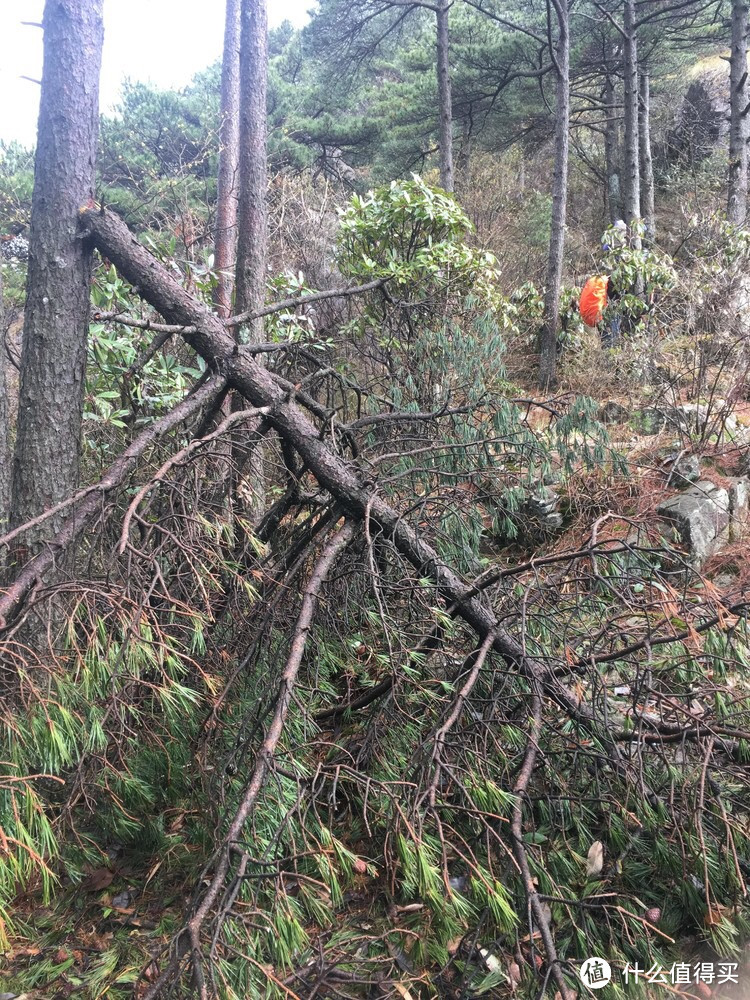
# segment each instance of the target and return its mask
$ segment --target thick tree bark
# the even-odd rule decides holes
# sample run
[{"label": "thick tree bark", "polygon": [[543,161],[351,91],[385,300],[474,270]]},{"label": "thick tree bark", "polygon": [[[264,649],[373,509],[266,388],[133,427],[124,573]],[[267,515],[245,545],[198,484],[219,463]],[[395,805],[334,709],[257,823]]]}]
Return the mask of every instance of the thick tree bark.
[{"label": "thick tree bark", "polygon": [[11,524],[20,525],[72,493],[78,481],[92,255],[90,245],[81,239],[77,229],[79,207],[93,201],[94,171],[98,126],[98,91],[103,35],[102,0],[47,0],[44,13],[44,57],[30,237],[30,253],[22,352],[20,400],[13,468]]},{"label": "thick tree bark", "polygon": [[642,66],[639,75],[639,144],[641,188],[641,203],[645,235],[650,240],[654,240],[656,235],[654,179],[651,145],[650,106],[650,78],[649,71],[646,66]]},{"label": "thick tree bark", "polygon": [[570,98],[569,75],[569,14],[566,0],[553,0],[558,24],[558,37],[555,50],[556,92],[555,151],[555,165],[552,196],[552,219],[547,268],[543,326],[540,335],[540,356],[539,381],[542,388],[547,389],[554,385],[557,365],[557,339],[559,320],[559,308],[565,238],[569,148],[569,120]]},{"label": "thick tree bark", "polygon": [[449,13],[453,0],[438,0],[436,15],[436,47],[439,114],[439,142],[440,182],[443,189],[449,192],[454,191],[453,140],[452,88],[450,62]]},{"label": "thick tree bark", "polygon": [[469,110],[469,114],[464,124],[462,137],[455,164],[455,169],[459,177],[459,184],[463,190],[469,182],[470,169],[471,167],[474,139],[473,132],[473,124],[471,116],[471,110]]},{"label": "thick tree bark", "polygon": [[[264,305],[267,273],[268,224],[267,197],[268,176],[267,165],[267,0],[242,0],[241,8],[240,101],[240,162],[239,229],[237,253],[236,298],[236,313],[260,311]],[[247,323],[245,342],[260,343],[263,339],[263,320],[254,320]]]},{"label": "thick tree bark", "polygon": [[641,215],[640,169],[638,115],[638,63],[635,0],[624,0],[624,30],[623,53],[624,93],[624,192],[623,208],[626,222],[629,226],[635,220],[639,220]]},{"label": "thick tree bark", "polygon": [[739,226],[744,224],[747,212],[748,178],[748,118],[747,55],[748,9],[746,0],[732,0],[730,70],[730,116],[729,161],[727,218],[733,224]]},{"label": "thick tree bark", "polygon": [[[239,225],[236,279],[236,308],[238,313],[261,311],[265,302],[268,251],[267,87],[268,54],[267,45],[267,0],[241,0],[240,105],[239,153],[240,157]],[[242,445],[234,445],[233,450],[235,467],[245,480],[252,498],[249,506],[251,516],[258,517],[262,510],[265,492],[263,450],[257,445],[249,452]],[[264,324],[262,318],[251,320],[237,332],[244,343],[255,344],[264,341]],[[241,399],[234,396],[233,407],[242,407]]]},{"label": "thick tree bark", "polygon": [[605,128],[605,168],[607,183],[606,197],[607,213],[610,222],[614,222],[623,217],[621,182],[620,175],[621,154],[620,133],[620,110],[617,104],[617,98],[614,77],[608,72],[606,77],[605,90],[606,117]]},{"label": "thick tree bark", "polygon": [[9,516],[11,477],[11,462],[12,456],[10,432],[10,421],[6,367],[6,358],[4,338],[4,310],[2,275],[0,271],[0,532],[4,529]]},{"label": "thick tree bark", "polygon": [[240,93],[240,0],[227,0],[221,85],[221,118],[219,138],[220,146],[218,176],[214,263],[218,276],[217,285],[214,292],[214,303],[220,316],[229,317],[232,313],[232,296],[234,285],[233,271],[236,261],[239,178],[239,115]]}]

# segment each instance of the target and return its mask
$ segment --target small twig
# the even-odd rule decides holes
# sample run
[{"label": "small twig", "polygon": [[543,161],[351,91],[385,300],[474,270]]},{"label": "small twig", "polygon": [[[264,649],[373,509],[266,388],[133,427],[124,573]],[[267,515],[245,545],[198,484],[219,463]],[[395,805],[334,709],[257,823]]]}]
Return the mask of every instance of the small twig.
[{"label": "small twig", "polygon": [[121,379],[122,383],[126,383],[130,379],[136,374],[144,369],[149,362],[156,354],[171,338],[174,334],[167,332],[161,332],[154,338],[152,342],[143,349],[136,358],[123,375]]},{"label": "small twig", "polygon": [[494,632],[489,632],[485,638],[480,648],[472,654],[473,662],[470,672],[455,701],[452,709],[445,722],[435,734],[433,753],[432,758],[435,769],[428,792],[430,808],[435,809],[436,805],[436,793],[441,771],[441,756],[446,737],[460,716],[464,706],[479,677],[485,661],[494,641]]},{"label": "small twig", "polygon": [[277,312],[333,298],[344,298],[362,294],[384,286],[389,278],[380,278],[359,286],[347,288],[316,292],[306,295],[292,297],[267,306],[258,311],[242,313],[228,318],[222,321],[226,327],[232,328],[255,319],[258,319]]},{"label": "small twig", "polygon": [[211,433],[203,437],[194,439],[185,447],[170,457],[139,491],[131,502],[124,516],[118,549],[118,555],[122,555],[127,547],[132,519],[138,507],[147,493],[158,483],[163,480],[167,473],[176,465],[181,463],[195,451],[221,436],[231,427],[248,419],[267,416],[270,410],[267,406],[262,408],[249,409],[232,413]]},{"label": "small twig", "polygon": [[572,996],[563,976],[555,944],[537,887],[531,874],[523,838],[523,802],[537,758],[542,729],[542,698],[537,684],[532,681],[531,721],[526,750],[520,771],[513,788],[516,798],[513,808],[511,823],[512,850],[521,871],[528,904],[540,933],[547,957],[547,964],[564,1000],[569,1000]]}]

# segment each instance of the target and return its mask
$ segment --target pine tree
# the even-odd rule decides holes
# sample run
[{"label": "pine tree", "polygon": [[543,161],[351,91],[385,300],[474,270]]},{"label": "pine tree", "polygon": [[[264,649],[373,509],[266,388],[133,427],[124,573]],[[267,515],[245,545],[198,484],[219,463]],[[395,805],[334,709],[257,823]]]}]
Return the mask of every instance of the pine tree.
[{"label": "pine tree", "polygon": [[90,246],[77,235],[80,206],[93,202],[98,119],[98,93],[103,33],[102,0],[47,0],[44,13],[44,60],[30,237],[30,254],[22,352],[19,415],[13,465],[11,524],[20,525],[66,497],[78,483],[92,253]]}]

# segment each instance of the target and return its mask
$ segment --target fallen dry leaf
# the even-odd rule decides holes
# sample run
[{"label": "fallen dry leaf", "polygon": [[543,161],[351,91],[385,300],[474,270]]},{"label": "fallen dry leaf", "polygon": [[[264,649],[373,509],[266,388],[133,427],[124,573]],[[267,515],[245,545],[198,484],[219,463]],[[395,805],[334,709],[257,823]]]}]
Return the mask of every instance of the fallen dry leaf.
[{"label": "fallen dry leaf", "polygon": [[463,936],[459,936],[450,940],[446,945],[446,949],[449,955],[453,956],[457,953],[462,941],[463,941]]},{"label": "fallen dry leaf", "polygon": [[715,926],[721,923],[725,915],[731,913],[731,908],[723,906],[720,904],[714,903],[709,906],[704,917],[704,924],[708,927]]},{"label": "fallen dry leaf", "polygon": [[158,965],[152,961],[145,969],[143,972],[143,978],[148,982],[153,982],[157,980],[160,973]]},{"label": "fallen dry leaf", "polygon": [[393,983],[394,987],[397,991],[403,998],[403,1000],[414,1000],[413,996],[406,987],[399,983]]},{"label": "fallen dry leaf", "polygon": [[100,891],[108,887],[114,879],[114,873],[109,869],[103,868],[93,870],[86,879],[81,883],[81,889],[85,891]]},{"label": "fallen dry leaf", "polygon": [[587,855],[586,870],[587,876],[594,877],[600,874],[603,868],[604,860],[604,850],[602,841],[594,841],[590,847]]}]

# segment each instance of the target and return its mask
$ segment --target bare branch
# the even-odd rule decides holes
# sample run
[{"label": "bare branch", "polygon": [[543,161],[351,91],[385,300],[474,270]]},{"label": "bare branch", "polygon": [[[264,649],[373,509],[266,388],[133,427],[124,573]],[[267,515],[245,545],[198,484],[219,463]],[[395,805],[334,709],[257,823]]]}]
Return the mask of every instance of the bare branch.
[{"label": "bare branch", "polygon": [[[272,762],[277,745],[281,737],[292,698],[292,694],[320,596],[320,592],[338,557],[354,535],[355,524],[349,521],[330,539],[314,567],[307,585],[285,665],[281,675],[273,716],[256,759],[250,779],[221,846],[215,857],[215,869],[207,888],[193,915],[176,940],[174,957],[163,974],[145,993],[144,1000],[154,1000],[173,979],[183,956],[191,949],[194,966],[201,961],[197,950],[200,931],[223,890],[229,873],[232,855],[237,852],[243,829],[256,804]],[[247,853],[240,850],[240,875],[243,870],[242,859]],[[209,995],[201,990],[201,997]]]},{"label": "bare branch", "polygon": [[224,380],[218,376],[213,376],[200,385],[166,415],[144,429],[115,461],[97,484],[79,493],[5,536],[0,542],[6,543],[31,527],[43,523],[56,514],[72,506],[73,511],[52,538],[46,542],[42,551],[21,569],[13,581],[0,595],[0,629],[5,629],[18,612],[30,590],[54,564],[58,556],[82,534],[88,522],[101,506],[102,498],[121,484],[148,447],[163,435],[213,402],[223,390]]}]

